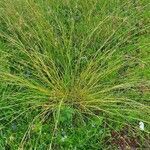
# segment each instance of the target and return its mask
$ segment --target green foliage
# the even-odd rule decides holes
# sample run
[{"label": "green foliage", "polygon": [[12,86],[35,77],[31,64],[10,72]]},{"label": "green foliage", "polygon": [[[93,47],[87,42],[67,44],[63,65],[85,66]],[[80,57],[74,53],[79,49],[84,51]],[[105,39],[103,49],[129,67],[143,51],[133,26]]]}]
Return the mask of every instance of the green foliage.
[{"label": "green foliage", "polygon": [[[28,149],[62,149],[66,150],[81,149],[81,150],[102,149],[122,148],[121,142],[124,144],[124,150],[128,147],[133,147],[133,139],[138,142],[135,145],[140,148],[145,148],[149,147],[148,139],[150,128],[150,107],[149,103],[150,91],[150,86],[149,29],[149,2],[146,0],[122,0],[55,0],[4,0],[0,2],[0,103],[0,149]],[[145,125],[144,131],[139,131],[139,122],[142,121]],[[128,129],[133,134],[125,134]],[[119,143],[113,140],[116,135]],[[124,138],[123,142],[120,136]]]}]

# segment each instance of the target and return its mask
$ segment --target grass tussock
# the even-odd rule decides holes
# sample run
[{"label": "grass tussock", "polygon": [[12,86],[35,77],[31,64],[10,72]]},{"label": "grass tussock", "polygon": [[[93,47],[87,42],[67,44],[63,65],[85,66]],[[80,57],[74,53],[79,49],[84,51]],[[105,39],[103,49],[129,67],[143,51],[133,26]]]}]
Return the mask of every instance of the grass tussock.
[{"label": "grass tussock", "polygon": [[[0,103],[0,147],[14,149],[52,149],[109,149],[118,147],[122,148],[133,147],[149,148],[150,110],[149,102],[150,92],[150,73],[149,28],[150,26],[148,16],[149,3],[145,0],[135,1],[129,0],[125,1],[93,0],[90,1],[86,0],[48,0],[44,1],[40,0],[4,0],[0,2]],[[138,125],[141,120],[145,124],[145,128],[143,132],[139,131]],[[123,133],[128,131],[129,133],[125,137]],[[124,137],[122,146],[120,137]],[[117,137],[119,142],[113,141]]]}]

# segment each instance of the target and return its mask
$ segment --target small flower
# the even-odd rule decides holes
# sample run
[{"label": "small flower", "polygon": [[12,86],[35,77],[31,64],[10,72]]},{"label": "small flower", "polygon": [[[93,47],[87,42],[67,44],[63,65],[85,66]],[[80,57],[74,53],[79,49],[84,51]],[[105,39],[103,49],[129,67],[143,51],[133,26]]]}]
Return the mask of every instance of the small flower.
[{"label": "small flower", "polygon": [[144,123],[143,122],[139,122],[139,126],[140,130],[144,131],[142,130],[144,130]]}]

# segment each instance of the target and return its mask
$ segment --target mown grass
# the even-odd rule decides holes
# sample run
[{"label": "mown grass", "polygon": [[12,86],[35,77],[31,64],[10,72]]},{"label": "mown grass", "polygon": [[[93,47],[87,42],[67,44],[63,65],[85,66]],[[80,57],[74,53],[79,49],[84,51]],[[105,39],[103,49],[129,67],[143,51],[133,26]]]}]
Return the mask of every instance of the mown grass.
[{"label": "mown grass", "polygon": [[[149,100],[150,94],[150,74],[149,25],[149,2],[146,0],[139,0],[135,1],[129,0],[89,0],[36,0],[4,0],[0,2],[0,16],[1,20],[0,25],[0,122],[0,149],[35,149],[39,150],[52,149],[61,149],[68,150],[83,149],[87,150],[112,149],[126,149],[135,147],[140,149],[149,148],[150,118]],[[144,131],[140,131],[139,126],[140,121],[144,123],[145,127]]]}]

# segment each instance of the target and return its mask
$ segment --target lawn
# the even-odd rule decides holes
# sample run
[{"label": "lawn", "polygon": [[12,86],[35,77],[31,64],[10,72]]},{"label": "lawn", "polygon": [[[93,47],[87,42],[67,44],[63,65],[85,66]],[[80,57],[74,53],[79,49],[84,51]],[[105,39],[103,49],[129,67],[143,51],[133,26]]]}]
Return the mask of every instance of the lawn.
[{"label": "lawn", "polygon": [[150,4],[148,0],[1,0],[0,3],[0,150],[130,150],[135,149],[142,150],[146,150],[150,149],[150,48]]}]

